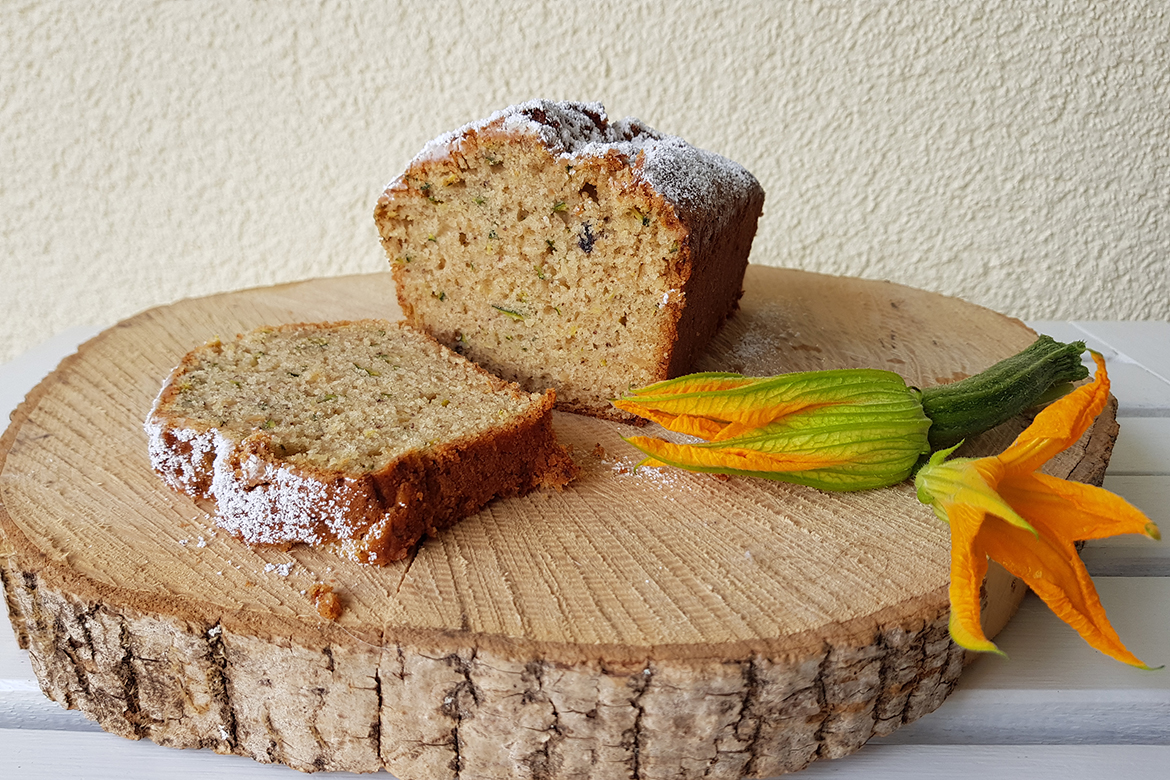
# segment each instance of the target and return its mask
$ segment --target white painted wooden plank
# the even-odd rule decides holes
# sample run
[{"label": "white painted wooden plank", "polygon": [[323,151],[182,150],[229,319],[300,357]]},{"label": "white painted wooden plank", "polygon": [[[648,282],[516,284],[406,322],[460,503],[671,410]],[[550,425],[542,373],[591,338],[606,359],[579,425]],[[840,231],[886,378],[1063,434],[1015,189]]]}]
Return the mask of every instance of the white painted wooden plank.
[{"label": "white painted wooden plank", "polygon": [[[1007,690],[1071,690],[1160,691],[1170,696],[1170,670],[1151,672],[1133,668],[1113,660],[1092,649],[1069,627],[1063,623],[1034,595],[1028,594],[1017,614],[995,641],[1008,658],[986,655],[964,672],[959,687]],[[1096,577],[1094,583],[1112,624],[1121,638],[1134,653],[1153,666],[1170,663],[1170,577]]]},{"label": "white painted wooden plank", "polygon": [[1121,780],[1166,780],[1170,763],[1170,746],[1063,745],[1059,746],[1032,745],[1024,746],[981,745],[961,746],[919,746],[882,744],[874,741],[855,754],[838,760],[817,762],[798,774],[783,776],[797,780],[819,780],[823,778],[865,778],[869,780],[1048,780],[1101,780],[1106,777]]},{"label": "white painted wooden plank", "polygon": [[812,780],[823,778],[865,778],[873,780],[1040,780],[1100,780],[1105,777],[1123,780],[1165,780],[1170,766],[1170,746],[1114,746],[1110,745],[1022,746],[981,745],[975,746],[903,746],[872,743],[854,755],[835,761],[817,763],[800,773],[785,777]]},{"label": "white painted wooden plank", "polygon": [[101,329],[95,327],[79,326],[63,331],[5,364],[0,365],[0,429],[6,427],[11,413],[30,390],[54,369],[63,358],[74,352],[80,344],[98,334]]},{"label": "white painted wooden plank", "polygon": [[[265,765],[240,756],[220,755],[208,750],[181,750],[161,747],[147,740],[134,741],[103,733],[65,733],[49,731],[22,730],[0,732],[0,777],[24,780],[70,779],[101,780],[182,780],[186,778],[205,780],[249,780],[253,779],[292,780],[306,776],[284,765]],[[370,776],[344,772],[315,775],[324,778],[359,778]]]},{"label": "white painted wooden plank", "polygon": [[883,739],[887,744],[940,744],[944,745],[1013,744],[1071,745],[1076,744],[1165,745],[1170,742],[1170,697],[1156,691],[1130,691],[1123,695],[1111,690],[1045,690],[1038,696],[1036,690],[1007,690],[966,689],[956,692],[935,712]]},{"label": "white painted wooden plank", "polygon": [[9,680],[0,680],[0,745],[4,743],[6,731],[27,729],[64,732],[102,732],[101,726],[75,710],[66,710],[43,695],[36,683],[19,689]]},{"label": "white painted wooden plank", "polygon": [[0,648],[0,699],[6,690],[22,690],[37,684],[26,652],[19,649],[8,620],[6,603],[0,600]]},{"label": "white painted wooden plank", "polygon": [[1170,417],[1139,417],[1119,419],[1121,429],[1109,463],[1107,474],[1111,476],[1136,475],[1170,475]]},{"label": "white painted wooden plank", "polygon": [[[1121,664],[1092,649],[1070,628],[1061,623],[1039,599],[1029,593],[1020,610],[995,641],[1008,657],[982,656],[964,672],[955,691],[938,710],[890,735],[887,742],[905,744],[1170,744],[1170,675],[1166,670],[1144,671]],[[1170,664],[1170,578],[1106,578],[1094,580],[1114,628],[1129,648],[1150,665]]]},{"label": "white painted wooden plank", "polygon": [[1072,321],[1056,320],[1029,320],[1026,324],[1038,333],[1046,334],[1060,341],[1082,340],[1090,347],[1122,356],[1127,361],[1142,365],[1165,381],[1170,382],[1170,323],[1159,321],[1119,321],[1085,320]]},{"label": "white painted wooden plank", "polygon": [[1071,321],[1057,320],[1030,320],[1025,323],[1039,334],[1047,335],[1058,341],[1068,342],[1085,340],[1088,334]]},{"label": "white painted wooden plank", "polygon": [[[1120,417],[1159,417],[1170,416],[1170,367],[1162,352],[1170,350],[1170,345],[1160,349],[1153,344],[1164,336],[1161,325],[1170,333],[1170,323],[1117,323],[1036,321],[1028,324],[1037,332],[1047,334],[1060,341],[1085,341],[1087,346],[1098,351],[1105,357],[1112,385],[1112,391],[1118,400]],[[1143,326],[1136,328],[1112,328],[1118,325],[1132,325]],[[1092,360],[1086,355],[1085,363],[1092,368]],[[1145,358],[1154,362],[1151,366],[1144,363]],[[1099,333],[1107,334],[1109,339],[1102,338]]]},{"label": "white painted wooden plank", "polygon": [[1094,577],[1170,577],[1170,551],[1166,542],[1155,542],[1143,537],[1138,541],[1132,541],[1127,537],[1118,537],[1106,540],[1095,540],[1087,543],[1081,552],[1081,557],[1090,575]]},{"label": "white painted wooden plank", "polygon": [[1142,511],[1167,535],[1165,541],[1155,541],[1140,535],[1126,535],[1087,542],[1082,551],[1081,556],[1092,576],[1123,576],[1136,577],[1147,576],[1170,577],[1170,478],[1157,476],[1106,476],[1103,487],[1123,497]]},{"label": "white painted wooden plank", "polygon": [[[1148,516],[1170,535],[1170,479],[1163,476],[1149,476],[1115,475],[1110,469],[1103,482],[1103,487],[1124,498]],[[1118,537],[1127,539],[1136,537]]]},{"label": "white painted wooden plank", "polygon": [[1129,358],[1166,382],[1170,384],[1170,322],[1158,321],[1079,321],[1074,324],[1097,340]]},{"label": "white painted wooden plank", "polygon": [[1118,399],[1118,416],[1123,418],[1136,417],[1170,417],[1170,385],[1138,364],[1125,362],[1108,353],[1104,352],[1113,395]]},{"label": "white painted wooden plank", "polygon": [[[842,759],[816,762],[797,775],[785,776],[817,780],[821,778],[864,778],[868,780],[982,780],[1025,777],[1031,780],[1098,780],[1103,777],[1116,777],[1128,780],[1164,780],[1170,761],[1170,745],[975,745],[953,746],[883,744],[876,740],[858,752]],[[89,780],[153,780],[157,778],[215,780],[293,780],[304,775],[280,765],[263,765],[241,757],[217,755],[205,750],[173,750],[145,742],[135,742],[103,734],[73,734],[64,746],[58,733],[31,731],[4,733],[0,759],[0,776],[25,780],[60,780],[67,777]],[[358,778],[367,776],[348,773],[321,773],[322,778]]]}]

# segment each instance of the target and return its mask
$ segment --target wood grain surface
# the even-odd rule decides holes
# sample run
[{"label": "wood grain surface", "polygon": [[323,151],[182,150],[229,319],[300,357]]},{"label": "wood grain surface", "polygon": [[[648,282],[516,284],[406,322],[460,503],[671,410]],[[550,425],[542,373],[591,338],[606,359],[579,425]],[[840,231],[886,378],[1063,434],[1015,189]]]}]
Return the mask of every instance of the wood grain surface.
[{"label": "wood grain surface", "polygon": [[[401,778],[770,776],[843,754],[938,707],[961,672],[964,655],[947,638],[948,533],[907,484],[859,494],[829,494],[779,483],[632,467],[640,456],[620,439],[634,428],[558,413],[555,429],[583,470],[570,488],[501,501],[420,546],[416,555],[388,568],[358,566],[310,548],[250,549],[214,527],[214,506],[169,491],[150,470],[141,425],[163,378],[185,352],[205,340],[272,323],[399,316],[388,274],[318,280],[185,301],[143,313],[93,338],[29,395],[0,443],[0,565],[13,626],[50,698],[86,713],[111,732],[180,747],[206,747],[309,770],[389,771]],[[1033,334],[1019,322],[964,302],[891,284],[751,266],[740,309],[696,368],[757,374],[852,366],[887,367],[922,387],[972,374],[1030,344]],[[1048,465],[1051,473],[1099,483],[1117,430],[1110,409],[1081,443]],[[1016,607],[1024,589],[998,569],[987,585],[989,631],[997,631]],[[345,609],[337,623],[320,620],[305,592],[319,581],[332,585]],[[1018,419],[967,444],[969,453],[995,452],[1026,424]]]}]

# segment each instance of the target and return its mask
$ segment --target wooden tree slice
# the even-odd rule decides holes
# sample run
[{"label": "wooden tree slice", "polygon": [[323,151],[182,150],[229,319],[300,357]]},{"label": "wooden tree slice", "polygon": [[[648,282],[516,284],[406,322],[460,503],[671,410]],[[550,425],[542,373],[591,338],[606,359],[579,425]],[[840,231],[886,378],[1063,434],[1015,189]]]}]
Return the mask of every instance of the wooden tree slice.
[{"label": "wooden tree slice", "polygon": [[[948,529],[915,497],[911,484],[858,494],[829,494],[781,483],[632,468],[639,455],[620,439],[634,428],[589,418],[558,414],[556,430],[583,470],[569,489],[501,501],[423,544],[410,559],[384,568],[355,565],[310,548],[250,549],[214,527],[214,507],[172,492],[150,471],[141,424],[163,379],[182,354],[205,340],[273,323],[399,316],[388,274],[319,280],[185,301],[142,313],[89,341],[28,396],[0,443],[0,563],[12,624],[49,698],[94,718],[109,732],[177,747],[204,747],[306,770],[373,771],[383,767],[400,778],[515,777],[554,778],[757,777],[798,770],[817,758],[841,756],[939,706],[955,682],[965,659],[947,636]],[[1028,345],[1034,335],[1021,323],[964,302],[890,284],[752,266],[741,307],[697,368],[758,374],[848,366],[889,367],[922,386],[972,374]],[[1099,483],[1117,430],[1109,410],[1082,442],[1050,465],[1051,473]],[[1000,570],[987,583],[989,631],[999,630],[1025,590]],[[319,581],[333,585],[345,609],[335,624],[319,618],[306,592]],[[1025,423],[1017,419],[967,445],[984,454],[1004,446]]]}]

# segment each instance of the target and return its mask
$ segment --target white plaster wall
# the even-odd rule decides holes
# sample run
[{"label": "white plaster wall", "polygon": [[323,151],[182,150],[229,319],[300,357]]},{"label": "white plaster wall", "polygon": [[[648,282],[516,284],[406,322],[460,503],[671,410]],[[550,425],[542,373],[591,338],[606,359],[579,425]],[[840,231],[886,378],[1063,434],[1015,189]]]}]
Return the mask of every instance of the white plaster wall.
[{"label": "white plaster wall", "polygon": [[538,97],[601,100],[614,118],[628,114],[744,163],[760,179],[768,195],[753,262],[886,279],[956,295],[1018,317],[1170,319],[1170,21],[1165,0],[1110,2],[685,2],[439,2],[30,2],[0,3],[0,362],[71,325],[103,324],[182,297],[311,277],[381,270],[385,266],[370,215],[379,191],[429,138],[513,102]]}]

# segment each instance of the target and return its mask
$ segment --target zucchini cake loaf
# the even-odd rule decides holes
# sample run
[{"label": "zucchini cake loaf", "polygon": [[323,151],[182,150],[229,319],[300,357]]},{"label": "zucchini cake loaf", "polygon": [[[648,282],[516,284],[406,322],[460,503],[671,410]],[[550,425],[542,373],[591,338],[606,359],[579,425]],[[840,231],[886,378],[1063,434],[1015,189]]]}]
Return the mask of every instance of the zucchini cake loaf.
[{"label": "zucchini cake loaf", "polygon": [[600,104],[534,101],[511,107],[429,142],[377,201],[375,220],[397,284],[399,302],[408,321],[476,362],[532,391],[555,388],[561,409],[628,421],[635,419],[608,404],[632,388],[682,374],[738,305],[746,263],[764,200],[756,178],[736,163],[655,131],[633,118],[610,123]]},{"label": "zucchini cake loaf", "polygon": [[152,465],[169,485],[194,496],[216,499],[218,524],[248,544],[306,544],[331,546],[340,555],[364,563],[384,564],[404,557],[425,532],[432,534],[479,510],[492,498],[524,493],[540,485],[559,487],[571,480],[577,471],[566,450],[557,443],[550,423],[554,392],[529,393],[490,374],[404,324],[369,320],[321,324],[300,324],[258,329],[228,342],[214,340],[187,354],[165,383],[145,423]]}]

